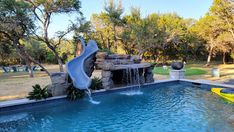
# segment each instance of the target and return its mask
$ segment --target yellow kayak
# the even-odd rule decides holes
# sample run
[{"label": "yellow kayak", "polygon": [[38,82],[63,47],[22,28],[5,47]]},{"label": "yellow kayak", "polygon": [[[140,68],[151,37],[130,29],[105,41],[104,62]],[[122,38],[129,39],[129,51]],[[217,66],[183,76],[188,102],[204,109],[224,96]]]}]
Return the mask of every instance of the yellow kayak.
[{"label": "yellow kayak", "polygon": [[225,88],[212,88],[211,90],[212,92],[217,94],[222,97],[232,102],[234,102],[234,94],[230,93],[222,93],[221,90]]}]

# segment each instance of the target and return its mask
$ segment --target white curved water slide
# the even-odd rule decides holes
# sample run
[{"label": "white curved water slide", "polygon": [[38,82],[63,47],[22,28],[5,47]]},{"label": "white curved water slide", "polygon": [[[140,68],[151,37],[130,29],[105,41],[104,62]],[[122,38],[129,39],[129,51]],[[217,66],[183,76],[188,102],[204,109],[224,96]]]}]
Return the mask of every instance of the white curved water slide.
[{"label": "white curved water slide", "polygon": [[87,45],[86,47],[85,43],[83,39],[80,39],[83,49],[82,54],[81,52],[80,56],[76,57],[68,62],[66,64],[67,71],[69,75],[72,80],[73,86],[76,88],[83,90],[88,89],[91,84],[91,80],[85,72],[84,65],[85,60],[98,51],[98,47],[96,42],[93,40],[88,41]]}]

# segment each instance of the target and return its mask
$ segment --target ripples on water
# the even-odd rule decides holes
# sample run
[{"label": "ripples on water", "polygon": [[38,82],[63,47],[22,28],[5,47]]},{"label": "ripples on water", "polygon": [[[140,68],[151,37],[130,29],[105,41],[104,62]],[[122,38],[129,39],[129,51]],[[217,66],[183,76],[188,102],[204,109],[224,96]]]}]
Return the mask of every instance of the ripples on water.
[{"label": "ripples on water", "polygon": [[138,90],[129,90],[121,92],[120,93],[120,94],[130,96],[138,95],[142,95],[143,93],[143,92],[137,89]]},{"label": "ripples on water", "polygon": [[[103,102],[97,105],[89,103],[87,99],[71,102],[67,101],[46,106],[34,108],[30,110],[24,110],[11,113],[0,113],[0,131],[39,131],[37,132],[46,131],[115,131],[180,131],[226,131],[224,132],[234,131],[233,127],[227,123],[227,118],[234,114],[234,105],[224,101],[217,96],[208,91],[179,84],[167,86],[149,86],[153,88],[142,88],[141,90],[144,94],[129,96],[123,95],[118,92],[101,95],[93,96],[93,98]],[[4,121],[6,118],[13,118],[16,120],[8,120]]]}]

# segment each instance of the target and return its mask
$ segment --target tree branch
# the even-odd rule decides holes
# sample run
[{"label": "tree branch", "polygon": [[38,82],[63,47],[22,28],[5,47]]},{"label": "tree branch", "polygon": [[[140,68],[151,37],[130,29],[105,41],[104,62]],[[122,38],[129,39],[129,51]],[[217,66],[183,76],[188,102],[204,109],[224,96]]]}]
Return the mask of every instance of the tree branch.
[{"label": "tree branch", "polygon": [[32,10],[37,19],[42,23],[43,23],[43,21],[36,12],[36,10],[39,10],[42,15],[43,13],[43,11],[37,6],[36,6],[32,0],[25,0],[28,2],[31,4],[32,4],[33,10]]}]

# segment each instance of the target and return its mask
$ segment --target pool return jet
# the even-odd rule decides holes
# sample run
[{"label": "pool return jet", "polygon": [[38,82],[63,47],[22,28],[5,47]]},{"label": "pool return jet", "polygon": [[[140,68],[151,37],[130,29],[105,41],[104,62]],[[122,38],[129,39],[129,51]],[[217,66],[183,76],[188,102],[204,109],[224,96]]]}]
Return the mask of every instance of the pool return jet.
[{"label": "pool return jet", "polygon": [[89,40],[86,47],[84,40],[81,38],[80,37],[80,41],[83,49],[80,55],[78,56],[66,63],[66,66],[67,72],[71,79],[74,87],[81,90],[85,90],[87,94],[89,97],[89,101],[94,104],[99,104],[100,102],[92,100],[91,92],[89,88],[91,84],[91,79],[86,73],[84,68],[84,64],[85,60],[94,54],[98,51],[98,47],[96,42],[93,40]]}]

